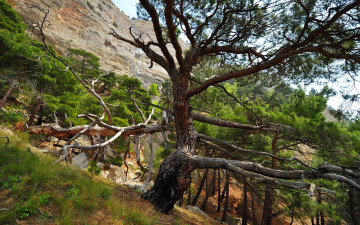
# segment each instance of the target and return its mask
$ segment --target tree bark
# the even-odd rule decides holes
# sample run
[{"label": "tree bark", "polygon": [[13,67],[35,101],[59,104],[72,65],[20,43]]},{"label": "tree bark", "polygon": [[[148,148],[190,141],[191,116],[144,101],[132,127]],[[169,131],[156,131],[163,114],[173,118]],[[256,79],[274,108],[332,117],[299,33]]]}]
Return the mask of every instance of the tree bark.
[{"label": "tree bark", "polygon": [[[272,187],[268,186],[267,185],[265,192],[265,197],[263,210],[263,214],[262,225],[271,225],[272,217],[272,211],[273,197],[273,193],[272,195],[273,190]],[[273,139],[272,144],[272,153],[274,157],[272,157],[272,169],[276,169],[276,165],[277,161],[276,157],[277,151],[276,146],[278,138],[279,140],[278,134],[276,134]]]},{"label": "tree bark", "polygon": [[[321,225],[325,225],[324,213],[323,210],[320,210],[320,223]],[[321,204],[322,204],[322,194],[320,190],[318,192],[318,203]]]},{"label": "tree bark", "polygon": [[354,197],[356,200],[356,196],[354,196],[354,188],[350,187],[350,189],[348,193],[349,200],[348,204],[349,203],[350,212],[352,221],[354,225],[360,225],[359,219],[357,217],[357,213],[356,208],[355,210],[356,205],[354,201]]},{"label": "tree bark", "polygon": [[209,184],[208,180],[206,183],[207,183],[206,188],[206,194],[205,198],[201,207],[202,210],[205,210],[206,208],[206,204],[210,195],[213,193],[213,190],[215,182],[216,174],[216,170],[214,169],[213,175]]},{"label": "tree bark", "polygon": [[33,124],[35,117],[37,113],[40,108],[42,101],[42,95],[41,95],[38,100],[32,112],[32,113],[28,122],[28,126],[31,126]]},{"label": "tree bark", "polygon": [[242,225],[247,225],[247,219],[248,221],[247,214],[247,204],[248,206],[247,197],[247,186],[246,182],[244,182],[243,197],[243,210],[242,221]]},{"label": "tree bark", "polygon": [[187,205],[190,205],[191,203],[191,197],[192,199],[191,194],[191,187],[192,177],[190,177],[190,184],[188,190],[188,194]]},{"label": "tree bark", "polygon": [[263,209],[262,225],[271,225],[272,215],[272,188],[269,186],[267,186],[265,192],[265,197]]},{"label": "tree bark", "polygon": [[226,176],[226,187],[225,185],[226,192],[226,196],[224,205],[223,216],[221,221],[222,221],[226,222],[227,218],[228,205],[229,201],[229,189],[230,177],[230,173],[227,169]]},{"label": "tree bark", "polygon": [[202,179],[197,192],[191,203],[191,205],[196,205],[198,199],[200,195],[204,185],[207,178],[207,176],[209,169],[206,169],[205,171]]},{"label": "tree bark", "polygon": [[252,189],[251,191],[251,199],[252,209],[252,213],[253,225],[256,225],[257,224],[256,219],[255,213],[254,200],[254,195]]},{"label": "tree bark", "polygon": [[7,90],[2,98],[0,102],[0,109],[4,106],[6,101],[14,87],[14,83],[16,82],[11,81]]},{"label": "tree bark", "polygon": [[220,186],[221,180],[220,169],[218,169],[218,203],[217,212],[220,212],[221,200],[221,184]]}]

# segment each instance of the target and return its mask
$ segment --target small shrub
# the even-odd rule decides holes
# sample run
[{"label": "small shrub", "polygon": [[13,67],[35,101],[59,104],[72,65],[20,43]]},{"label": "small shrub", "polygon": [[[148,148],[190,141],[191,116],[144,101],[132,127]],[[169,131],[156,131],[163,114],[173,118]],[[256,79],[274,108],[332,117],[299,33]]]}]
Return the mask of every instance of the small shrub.
[{"label": "small shrub", "polygon": [[98,167],[95,161],[91,160],[93,161],[90,161],[90,166],[89,166],[86,168],[88,172],[89,171],[91,173],[93,173],[97,175],[99,175],[101,171],[101,168]]},{"label": "small shrub", "polygon": [[17,206],[15,210],[17,217],[21,219],[34,215],[36,212],[36,206],[34,201],[33,200],[29,200],[25,202],[23,203],[25,204],[17,203]]},{"label": "small shrub", "polygon": [[22,117],[22,115],[20,111],[16,111],[16,110],[11,109],[7,111],[0,110],[0,123],[11,124],[12,124],[16,123],[20,121]]},{"label": "small shrub", "polygon": [[101,14],[98,12],[94,12],[101,18],[102,18]]},{"label": "small shrub", "polygon": [[111,9],[112,7],[112,6],[104,1],[102,1],[102,3]]},{"label": "small shrub", "polygon": [[123,158],[118,156],[118,157],[113,158],[109,158],[108,160],[111,164],[121,167],[123,164]]},{"label": "small shrub", "polygon": [[105,187],[105,188],[102,189],[101,193],[101,197],[105,199],[106,200],[108,200],[110,198],[111,194],[111,190],[110,189]]},{"label": "small shrub", "polygon": [[6,179],[3,180],[5,181],[0,181],[1,187],[4,188],[10,188],[11,186],[16,184],[19,180],[20,179],[18,175],[11,175]]},{"label": "small shrub", "polygon": [[92,4],[88,1],[87,0],[87,5],[93,12],[94,10],[94,6],[92,6]]},{"label": "small shrub", "polygon": [[77,188],[70,188],[72,189],[67,189],[66,194],[66,198],[69,199],[73,199],[77,197],[78,197],[80,190]]},{"label": "small shrub", "polygon": [[51,198],[49,194],[44,194],[40,196],[38,201],[40,205],[47,205],[51,202],[50,201]]},{"label": "small shrub", "polygon": [[103,9],[100,3],[98,3],[98,7],[100,11],[103,11]]},{"label": "small shrub", "polygon": [[118,28],[118,24],[115,22],[113,22],[113,26],[117,28]]}]

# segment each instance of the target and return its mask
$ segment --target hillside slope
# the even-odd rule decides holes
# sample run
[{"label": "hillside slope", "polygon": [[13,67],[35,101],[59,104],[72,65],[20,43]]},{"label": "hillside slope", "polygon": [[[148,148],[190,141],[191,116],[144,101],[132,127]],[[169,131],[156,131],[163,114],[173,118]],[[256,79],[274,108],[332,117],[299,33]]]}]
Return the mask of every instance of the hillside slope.
[{"label": "hillside slope", "polygon": [[129,188],[111,182],[74,167],[61,164],[54,164],[54,158],[39,152],[25,141],[27,137],[27,133],[18,133],[14,135],[10,130],[0,128],[0,136],[10,136],[10,144],[6,145],[6,138],[0,138],[0,224],[127,224],[216,224],[216,222],[184,209],[176,210],[169,215],[158,214],[151,204],[141,198],[139,193]]},{"label": "hillside slope", "polygon": [[[154,82],[159,83],[167,77],[165,70],[156,64],[150,69],[150,62],[141,50],[139,50],[124,42],[119,41],[113,37],[108,33],[113,29],[119,34],[127,38],[131,39],[129,28],[132,27],[133,34],[141,35],[145,42],[151,39],[156,40],[151,23],[147,21],[137,20],[132,20],[111,2],[111,0],[61,0],[57,1],[39,0],[7,0],[21,15],[29,26],[30,33],[32,23],[39,22],[44,17],[46,10],[51,10],[48,17],[49,23],[45,30],[47,37],[47,42],[53,45],[59,53],[66,55],[68,47],[82,49],[97,55],[100,59],[100,63],[103,69],[107,71],[113,71],[119,75],[126,74],[138,78],[147,86]],[[32,34],[34,38],[41,39],[36,34]],[[181,42],[184,50],[186,49],[186,44]],[[161,54],[159,50],[157,52]]]}]

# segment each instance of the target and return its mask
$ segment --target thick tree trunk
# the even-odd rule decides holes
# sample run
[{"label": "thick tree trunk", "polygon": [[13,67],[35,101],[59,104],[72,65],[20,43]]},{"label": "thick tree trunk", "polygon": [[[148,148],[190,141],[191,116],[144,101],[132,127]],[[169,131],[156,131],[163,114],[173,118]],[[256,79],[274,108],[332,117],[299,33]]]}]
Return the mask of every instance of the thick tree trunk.
[{"label": "thick tree trunk", "polygon": [[188,163],[188,157],[184,154],[184,150],[178,148],[174,153],[173,153],[166,159],[164,161],[160,167],[159,172],[154,185],[152,189],[142,195],[143,197],[151,202],[159,212],[165,213],[169,213],[173,209],[174,205],[180,198],[190,185],[190,175],[194,167],[194,166]]},{"label": "thick tree trunk", "polygon": [[349,200],[348,204],[349,203],[350,212],[352,220],[352,223],[355,225],[360,225],[360,222],[357,216],[356,206],[355,202],[357,198],[356,197],[354,194],[354,188],[350,187],[350,189],[348,193]]},{"label": "thick tree trunk", "polygon": [[175,121],[177,140],[177,149],[169,157],[165,159],[161,166],[153,188],[143,194],[143,197],[151,202],[157,210],[163,213],[168,213],[173,207],[190,185],[190,177],[195,165],[190,164],[190,157],[195,155],[195,149],[197,134],[193,125],[191,117],[190,103],[190,99],[186,97],[186,93],[188,86],[188,79],[190,76],[190,72],[181,75],[175,68],[170,72],[174,86],[173,87],[173,102]]},{"label": "thick tree trunk", "polygon": [[265,199],[263,208],[263,212],[262,225],[271,225],[272,217],[272,188],[269,186],[267,186],[265,192]]},{"label": "thick tree trunk", "polygon": [[15,82],[11,81],[8,88],[0,102],[0,109],[4,106],[6,101],[14,87],[14,83]]}]

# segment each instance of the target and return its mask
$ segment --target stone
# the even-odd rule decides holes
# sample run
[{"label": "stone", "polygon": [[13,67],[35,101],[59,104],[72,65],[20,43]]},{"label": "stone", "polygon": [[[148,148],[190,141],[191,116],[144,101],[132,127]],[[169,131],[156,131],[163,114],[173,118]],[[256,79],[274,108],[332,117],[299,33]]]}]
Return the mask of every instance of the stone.
[{"label": "stone", "polygon": [[103,178],[108,179],[109,171],[106,171],[102,170],[99,175],[99,176]]},{"label": "stone", "polygon": [[101,162],[97,162],[97,166],[102,169],[104,169],[105,164]]},{"label": "stone", "polygon": [[142,183],[138,182],[136,182],[128,180],[128,181],[125,182],[124,185],[136,190],[141,190],[141,189],[143,185]]},{"label": "stone", "polygon": [[201,215],[207,218],[211,218],[197,206],[188,205],[188,206],[185,207],[188,209],[188,210]]},{"label": "stone", "polygon": [[154,185],[154,181],[152,179],[148,184],[146,188],[145,187],[145,192],[149,191]]},{"label": "stone", "polygon": [[72,164],[81,168],[84,169],[88,166],[88,163],[87,158],[84,152],[81,153],[72,158]]}]

